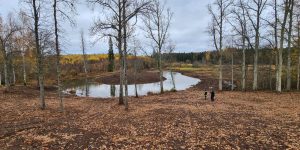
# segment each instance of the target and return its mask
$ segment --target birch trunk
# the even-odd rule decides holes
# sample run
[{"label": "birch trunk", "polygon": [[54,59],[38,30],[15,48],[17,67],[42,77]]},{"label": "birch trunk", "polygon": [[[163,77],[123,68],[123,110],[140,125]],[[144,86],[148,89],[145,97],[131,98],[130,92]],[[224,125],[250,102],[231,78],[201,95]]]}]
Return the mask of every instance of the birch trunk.
[{"label": "birch trunk", "polygon": [[224,5],[222,1],[221,2],[221,6],[222,4],[220,11],[220,17],[221,15],[220,20],[220,34],[219,49],[220,56],[219,61],[219,90],[222,91],[223,89],[223,22],[224,12],[223,14],[224,10],[223,5]]},{"label": "birch trunk", "polygon": [[136,84],[137,80],[137,62],[138,64],[137,59],[137,53],[135,48],[134,53],[135,58],[134,67],[134,78],[135,90],[135,94],[136,98],[140,97],[138,96],[137,83]]},{"label": "birch trunk", "polygon": [[243,35],[243,44],[242,48],[243,46],[242,50],[243,48],[242,53],[243,53],[242,56],[243,54],[242,58],[243,56],[242,71],[242,91],[245,91],[246,89],[246,55],[245,51],[246,51],[245,39],[245,35]]},{"label": "birch trunk", "polygon": [[231,88],[232,92],[234,89],[233,84],[234,86],[234,56],[232,51],[232,60],[231,64],[232,62],[231,67],[231,76],[232,74],[231,83]]},{"label": "birch trunk", "polygon": [[277,4],[277,0],[273,1],[275,2],[274,6],[275,5],[274,13],[275,11],[274,15],[275,19],[274,30],[275,48],[275,60],[276,66],[275,64],[276,78],[276,88],[275,88],[277,91],[279,84],[279,64],[278,45],[278,19]]},{"label": "birch trunk", "polygon": [[10,85],[8,77],[8,68],[7,57],[5,55],[7,54],[4,54],[4,76],[5,80],[4,78],[5,82],[5,86],[7,89],[11,86]]},{"label": "birch trunk", "polygon": [[155,44],[154,51],[155,49],[158,54],[158,65],[160,80],[160,94],[164,93],[163,76],[163,71],[162,52],[163,48],[166,43],[168,32],[173,14],[174,13],[171,13],[169,9],[166,9],[164,4],[161,4],[159,0],[153,0],[153,11],[149,12],[148,16],[145,17],[144,22],[146,27],[146,31],[149,36],[153,41]]},{"label": "birch trunk", "polygon": [[160,93],[164,93],[163,78],[162,62],[161,50],[160,48],[159,53],[159,67],[160,81]]},{"label": "birch trunk", "polygon": [[16,83],[16,77],[15,70],[14,66],[12,66],[12,70],[13,78],[13,85],[17,84]]},{"label": "birch trunk", "polygon": [[[253,83],[253,90],[257,90],[258,88],[258,51],[260,43],[260,37],[259,39],[260,33],[260,11],[257,11],[257,19],[255,31],[255,50],[254,61],[254,65],[253,74],[254,72],[253,78],[254,76]],[[259,8],[258,10],[260,10]]]},{"label": "birch trunk", "polygon": [[25,87],[27,84],[27,80],[26,67],[25,53],[23,49],[22,59],[23,67],[23,83]]},{"label": "birch trunk", "polygon": [[276,67],[275,65],[276,75],[276,88],[274,89],[278,90],[279,84],[279,53],[278,55],[279,51],[278,48],[275,48],[276,51],[275,56],[276,58],[275,59]]},{"label": "birch trunk", "polygon": [[300,36],[300,20],[299,19],[300,15],[298,16],[297,17],[298,24],[297,31],[298,36],[297,47],[299,52],[298,56],[298,60],[297,75],[297,90],[300,90],[300,38],[299,40]]},{"label": "birch trunk", "polygon": [[60,61],[61,59],[59,45],[58,29],[57,12],[57,0],[54,0],[53,11],[54,18],[55,34],[55,42],[56,58],[56,71],[57,79],[58,95],[60,106],[60,111],[63,112],[64,110],[63,97],[61,81],[61,65]]},{"label": "birch trunk", "polygon": [[119,105],[124,105],[124,95],[123,91],[124,79],[123,74],[124,76],[123,72],[124,62],[123,57],[124,57],[122,49],[122,19],[123,21],[122,17],[122,13],[121,0],[118,0],[119,7],[118,8],[118,38],[117,37],[118,43],[118,47],[120,58],[119,57],[120,65],[120,83],[119,100]]},{"label": "birch trunk", "polygon": [[272,55],[270,60],[269,63],[269,87],[271,91],[272,89],[272,68],[273,60],[272,62],[273,56],[273,54],[270,55]]},{"label": "birch trunk", "polygon": [[84,68],[85,78],[87,79],[88,78],[87,63],[87,58],[86,54],[85,45],[84,34],[82,30],[81,32],[81,45],[83,57],[83,62]]},{"label": "birch trunk", "polygon": [[286,86],[287,91],[290,91],[291,89],[291,48],[292,36],[293,20],[293,12],[294,4],[294,0],[291,0],[290,9],[289,14],[290,14],[289,18],[289,22],[288,37],[288,50],[287,67],[287,88]]},{"label": "birch trunk", "polygon": [[279,62],[277,63],[279,63],[278,68],[278,87],[277,91],[280,92],[282,92],[282,68],[283,60],[282,56],[283,52],[284,44],[285,26],[286,27],[287,18],[289,11],[289,0],[285,0],[285,8],[284,19],[281,25],[280,43],[280,47],[278,52],[279,58],[278,57]]},{"label": "birch trunk", "polygon": [[123,81],[125,85],[125,95],[124,100],[125,106],[125,110],[128,110],[128,89],[127,72],[127,30],[126,13],[126,7],[127,1],[125,0],[122,1],[123,5],[122,14],[123,18],[121,19],[123,19],[122,23],[123,21],[122,27],[123,25],[123,45],[124,43],[123,47],[124,55],[123,60],[124,64],[123,73],[124,76]]},{"label": "birch trunk", "polygon": [[170,71],[172,80],[173,88],[174,91],[176,91],[176,86],[174,77],[172,69]]},{"label": "birch trunk", "polygon": [[299,54],[298,59],[298,66],[297,69],[298,67],[297,71],[298,69],[297,73],[298,71],[297,76],[297,90],[300,90],[300,50],[298,47],[299,52],[298,56]]}]

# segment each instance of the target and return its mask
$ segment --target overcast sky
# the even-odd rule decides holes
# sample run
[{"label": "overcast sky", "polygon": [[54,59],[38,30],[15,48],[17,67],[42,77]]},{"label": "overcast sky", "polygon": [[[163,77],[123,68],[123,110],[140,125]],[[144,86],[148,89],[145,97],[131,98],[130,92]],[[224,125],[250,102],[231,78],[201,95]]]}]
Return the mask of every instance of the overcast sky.
[{"label": "overcast sky", "polygon": [[[176,52],[198,52],[207,50],[212,48],[209,35],[206,32],[210,17],[207,10],[207,6],[212,0],[167,0],[167,6],[174,12],[174,16],[172,22],[170,30],[170,37],[176,45]],[[65,29],[65,40],[69,42],[64,46],[64,53],[69,54],[80,53],[80,36],[79,32],[82,28],[86,33],[86,38],[89,42],[88,53],[107,53],[107,42],[103,40],[95,44],[96,45],[91,44],[93,40],[88,34],[88,31],[94,20],[98,16],[97,10],[93,11],[86,5],[85,0],[78,0],[82,3],[77,6],[78,16],[76,16],[77,25],[74,29],[68,25],[62,25]],[[4,19],[8,12],[17,12],[20,7],[19,0],[0,0],[0,13]],[[148,40],[145,39],[143,35],[139,35],[142,43],[148,43]]]}]

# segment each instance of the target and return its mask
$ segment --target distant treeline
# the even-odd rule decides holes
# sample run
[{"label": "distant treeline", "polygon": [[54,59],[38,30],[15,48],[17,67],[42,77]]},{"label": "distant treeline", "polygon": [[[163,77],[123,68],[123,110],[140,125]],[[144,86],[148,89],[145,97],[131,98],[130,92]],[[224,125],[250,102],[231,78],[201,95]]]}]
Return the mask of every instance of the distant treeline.
[{"label": "distant treeline", "polygon": [[[185,53],[167,53],[163,54],[163,57],[165,61],[178,62],[187,63],[191,63],[214,64],[218,64],[219,55],[218,51],[204,51],[206,52],[202,52],[196,53],[197,52]],[[226,64],[231,64],[232,60],[232,55],[233,53],[234,64],[241,64],[242,60],[242,50],[233,48],[229,48],[224,50],[223,57],[223,63]],[[261,64],[270,64],[270,63],[274,64],[275,62],[275,51],[272,49],[265,48],[259,50],[259,58],[258,63]],[[254,58],[254,51],[251,49],[247,49],[246,52],[246,63],[249,64],[253,64]],[[292,48],[292,62],[296,63],[297,59],[298,53],[296,48]],[[287,50],[284,50],[283,55],[284,58],[287,57]],[[155,54],[153,54],[152,57],[155,57]]]}]

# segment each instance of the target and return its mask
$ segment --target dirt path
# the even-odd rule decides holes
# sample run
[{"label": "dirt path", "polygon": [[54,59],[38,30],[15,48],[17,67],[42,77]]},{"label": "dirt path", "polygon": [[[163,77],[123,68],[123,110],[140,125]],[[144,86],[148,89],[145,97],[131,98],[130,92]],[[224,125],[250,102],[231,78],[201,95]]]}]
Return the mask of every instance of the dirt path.
[{"label": "dirt path", "polygon": [[65,97],[66,112],[62,114],[58,112],[58,103],[53,93],[47,94],[47,110],[43,111],[38,109],[37,91],[30,88],[25,89],[16,87],[12,93],[0,94],[0,147],[7,149],[83,149],[87,148],[92,149],[118,148],[123,149],[202,149],[227,149],[231,148],[238,149],[284,149],[289,148],[300,149],[300,93],[290,93],[278,94],[262,92],[253,93],[231,92],[217,93],[217,102],[213,103],[203,100],[203,92],[195,88],[185,91],[174,93],[167,93],[163,95],[154,95],[137,99],[130,97],[130,108],[127,113],[122,106],[117,105],[117,99],[108,99],[104,100],[73,97]]}]

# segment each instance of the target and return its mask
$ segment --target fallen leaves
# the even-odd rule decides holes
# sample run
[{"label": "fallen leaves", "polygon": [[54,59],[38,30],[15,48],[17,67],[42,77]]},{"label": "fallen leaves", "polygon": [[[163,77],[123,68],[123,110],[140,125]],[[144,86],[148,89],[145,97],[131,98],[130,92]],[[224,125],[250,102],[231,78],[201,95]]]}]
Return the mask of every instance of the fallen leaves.
[{"label": "fallen leaves", "polygon": [[[214,103],[202,99],[203,95],[201,91],[196,88],[174,93],[167,93],[163,95],[154,95],[137,99],[130,97],[130,111],[124,111],[124,107],[117,105],[116,99],[107,100],[83,98],[65,97],[66,113],[58,113],[59,106],[54,93],[47,95],[47,110],[43,111],[38,109],[38,102],[37,91],[32,91],[30,88],[22,92],[11,92],[5,95],[0,95],[0,147],[8,148],[41,149],[159,149],[300,149],[300,124],[299,120],[300,104],[300,93],[284,94],[276,95],[278,94],[260,92],[254,93],[248,92],[244,93],[240,92],[227,92],[217,93],[219,100]],[[293,102],[290,101],[290,97],[293,97]],[[31,95],[27,96],[28,93],[34,93]]]}]

